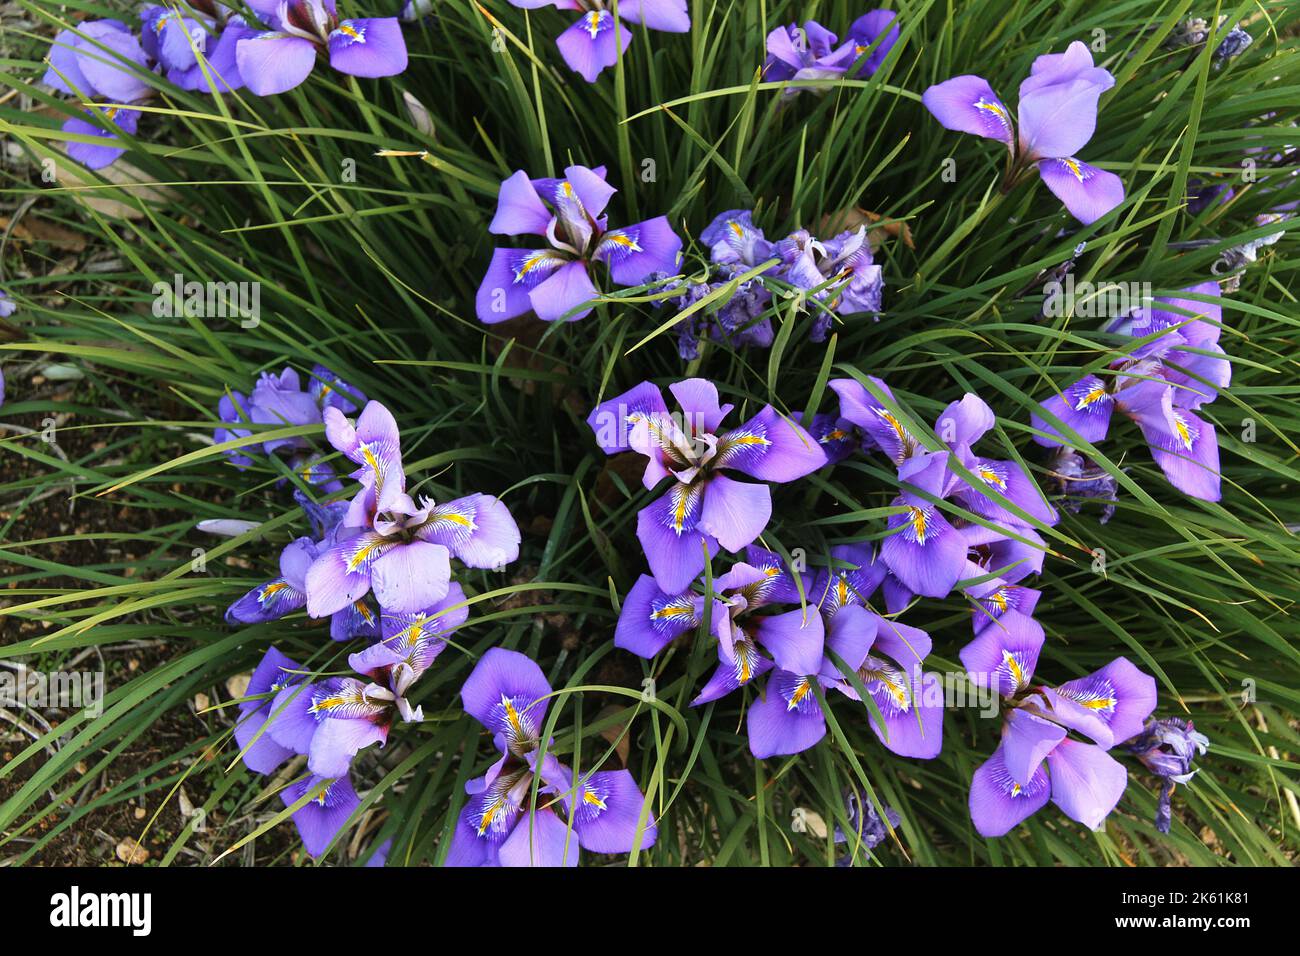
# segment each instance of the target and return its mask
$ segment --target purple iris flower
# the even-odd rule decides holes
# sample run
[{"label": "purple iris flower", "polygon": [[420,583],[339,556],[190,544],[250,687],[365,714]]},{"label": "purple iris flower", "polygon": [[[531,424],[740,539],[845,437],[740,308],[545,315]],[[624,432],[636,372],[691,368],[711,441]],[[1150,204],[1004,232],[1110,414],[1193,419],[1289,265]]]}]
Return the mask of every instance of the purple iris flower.
[{"label": "purple iris flower", "polygon": [[[845,75],[879,38],[884,38],[856,72],[855,77],[866,78],[875,73],[898,40],[899,33],[894,12],[873,10],[855,20],[842,44],[836,34],[814,21],[808,20],[802,28],[795,24],[776,28],[767,36],[766,47],[768,55],[764,68],[764,79],[770,81],[834,79]],[[792,98],[802,91],[800,87],[787,87],[782,90],[782,97]]]},{"label": "purple iris flower", "polygon": [[825,242],[813,238],[806,230],[799,230],[777,244],[776,249],[784,267],[778,277],[799,288],[811,292],[820,305],[810,338],[814,342],[824,341],[832,325],[832,312],[844,315],[880,311],[884,284],[882,268],[874,263],[865,225],[855,230],[844,232]]},{"label": "purple iris flower", "polygon": [[1123,748],[1136,755],[1147,768],[1163,779],[1154,825],[1160,833],[1169,833],[1172,821],[1171,799],[1176,784],[1188,784],[1199,770],[1192,767],[1193,759],[1207,752],[1210,739],[1195,730],[1191,721],[1176,717],[1150,720],[1139,735]]},{"label": "purple iris flower", "polygon": [[[273,647],[269,647],[252,675],[243,701],[239,705],[239,714],[234,733],[244,764],[257,774],[271,774],[299,750],[282,744],[269,732],[276,716],[274,700],[279,699],[280,692],[299,687],[304,679],[302,667]],[[319,794],[292,815],[308,853],[315,857],[322,855],[360,802],[347,776],[332,780],[314,775],[310,775],[285,787],[280,794],[285,807],[292,806],[308,794],[324,786]]]},{"label": "purple iris flower", "polygon": [[140,74],[147,71],[149,56],[125,24],[116,20],[94,20],[59,32],[55,37],[48,55],[50,65],[42,81],[59,92],[85,99],[101,99],[109,101],[111,105],[96,105],[65,121],[61,127],[64,132],[94,138],[90,141],[66,141],[69,158],[90,169],[100,169],[117,160],[127,149],[119,144],[119,131],[134,136],[139,120],[139,111],[125,108],[123,104],[137,103],[150,95],[150,87]]},{"label": "purple iris flower", "polygon": [[43,82],[59,92],[80,98],[101,98],[119,104],[136,102],[148,96],[151,89],[141,75],[148,69],[148,56],[128,27],[119,20],[84,21],[74,29],[62,30],[55,36],[48,55],[50,65],[43,78]]},{"label": "purple iris flower", "polygon": [[923,94],[922,102],[945,128],[1004,142],[1008,150],[1008,168],[1003,190],[1010,189],[1032,165],[1036,167],[1044,182],[1076,219],[1088,226],[1124,201],[1124,187],[1119,177],[1087,164],[1075,156],[1095,134],[1099,96],[1114,85],[1114,78],[1106,69],[1095,66],[1087,45],[1075,40],[1064,53],[1038,56],[1031,67],[1031,75],[1020,84],[1017,122],[985,78],[964,74],[930,87]]},{"label": "purple iris flower", "polygon": [[388,612],[417,613],[446,598],[450,584],[450,558],[454,556],[470,568],[498,568],[518,558],[519,528],[503,503],[494,497],[477,493],[438,505],[424,497],[418,505],[405,493],[406,479],[402,463],[399,432],[391,413],[380,402],[369,401],[354,425],[335,406],[324,410],[326,435],[332,446],[361,467],[352,475],[364,486],[351,502],[333,544],[323,549],[306,574],[307,610],[312,618],[332,615],[373,592],[381,608]]},{"label": "purple iris flower", "polygon": [[615,65],[632,41],[632,32],[627,23],[637,23],[649,29],[680,33],[690,32],[691,23],[686,0],[619,0],[618,17],[620,21],[616,26],[612,0],[509,0],[516,7],[530,9],[552,6],[561,10],[580,11],[582,16],[557,38],[556,43],[566,64],[591,84],[605,68]]},{"label": "purple iris flower", "polygon": [[[936,422],[934,434],[947,450],[930,452],[880,399],[855,379],[839,379],[829,382],[840,398],[842,416],[862,429],[897,466],[899,479],[905,486],[893,503],[899,510],[886,521],[891,533],[882,541],[881,554],[893,575],[911,592],[941,599],[961,580],[1003,571],[1001,583],[1012,584],[1041,569],[1043,551],[984,525],[945,516],[934,501],[948,500],[1038,546],[1042,541],[1023,515],[1049,526],[1059,519],[1036,485],[1018,463],[976,455],[972,447],[996,424],[992,410],[978,397],[968,392],[960,401],[950,403]],[[873,386],[893,404],[892,394],[882,380],[871,378]],[[957,463],[975,479],[971,484],[954,469]]]},{"label": "purple iris flower", "polygon": [[[1159,336],[1111,364],[1107,377],[1089,374],[1042,403],[1042,408],[1086,443],[1095,444],[1107,436],[1113,411],[1119,409],[1139,426],[1156,462],[1172,485],[1189,496],[1209,501],[1220,500],[1219,443],[1213,426],[1194,412],[1229,385],[1232,364],[1218,343],[1223,314],[1219,303],[1173,297],[1156,299],[1154,304],[1112,324],[1109,331],[1137,338]],[[1075,443],[1037,413],[1032,415],[1032,425],[1041,432],[1034,440],[1047,448]],[[1210,280],[1183,291],[1207,297],[1219,297],[1219,284]]]},{"label": "purple iris flower", "polygon": [[[249,397],[238,391],[223,395],[218,407],[219,418],[226,425],[214,431],[214,444],[251,436],[251,429],[236,427],[245,424],[260,424],[269,426],[308,425],[322,422],[324,408],[334,408],[348,414],[354,411],[367,400],[362,392],[322,365],[315,365],[307,389],[303,389],[298,371],[288,367],[279,373],[263,373]],[[269,455],[283,449],[294,454],[291,465],[308,483],[319,486],[326,492],[341,490],[333,468],[310,450],[310,442],[304,437],[271,440],[262,444],[262,450]],[[252,459],[241,451],[229,451],[226,456],[241,469],[252,464]]]},{"label": "purple iris flower", "polygon": [[[410,723],[423,721],[422,709],[407,700],[411,687],[436,659],[446,641],[446,631],[454,626],[450,621],[446,628],[419,625],[402,629],[348,658],[349,664],[359,676],[330,677],[314,683],[287,686],[279,690],[271,703],[266,730],[279,745],[308,757],[308,769],[316,776],[332,780],[346,775],[358,751],[375,744],[384,747],[393,724],[400,720]],[[464,600],[463,592],[455,591],[426,609],[428,617],[437,617]]]},{"label": "purple iris flower", "polygon": [[[460,691],[465,710],[488,729],[501,756],[484,775],[465,785],[470,798],[459,817],[445,861],[445,866],[576,866],[580,847],[596,853],[624,853],[638,847],[637,829],[646,801],[628,770],[586,772],[579,778],[551,754],[541,757],[539,747],[551,687],[537,664],[521,653],[494,647],[484,654]],[[658,832],[651,821],[642,828],[639,849],[653,845]],[[538,806],[532,810],[532,793],[535,783],[539,790]]]},{"label": "purple iris flower", "polygon": [[641,286],[657,273],[675,275],[682,242],[663,215],[625,228],[610,229],[603,211],[616,190],[605,181],[605,167],[568,166],[562,179],[532,179],[521,169],[501,184],[496,213],[488,230],[497,235],[544,237],[549,245],[541,249],[497,248],[475,298],[478,318],[485,323],[498,323],[531,311],[544,321],[581,319],[592,312],[591,304],[599,295],[591,275],[594,262],[604,262],[615,285]]},{"label": "purple iris flower", "polygon": [[[973,776],[969,805],[974,826],[985,838],[1004,835],[1051,800],[1070,818],[1098,830],[1121,796],[1128,780],[1125,768],[1106,751],[1141,732],[1156,703],[1155,681],[1121,656],[1093,674],[1052,687],[1031,684],[1044,637],[1041,626],[1029,616],[1011,610],[962,649],[959,657],[975,685],[996,689],[1009,705],[998,748]],[[1090,739],[1090,744],[1067,737],[1070,730]]]},{"label": "purple iris flower", "polygon": [[[236,48],[239,40],[258,35],[261,31],[250,26],[242,16],[236,15],[225,5],[204,0],[189,0],[192,16],[185,15],[184,8],[150,5],[141,10],[142,30],[141,41],[145,50],[160,66],[169,80],[183,89],[204,92],[229,92],[243,87],[236,60]],[[205,76],[203,61],[208,68]]]},{"label": "purple iris flower", "polygon": [[[705,379],[688,379],[669,386],[682,411],[679,415],[670,414],[660,389],[647,381],[596,407],[587,420],[601,448],[609,454],[632,450],[647,457],[642,485],[653,490],[663,479],[673,479],[667,493],[638,513],[638,536],[656,581],[665,592],[678,593],[686,589],[704,568],[706,557],[716,555],[719,545],[734,553],[754,541],[766,526],[771,514],[771,491],[764,482],[790,482],[811,473],[826,463],[826,454],[807,431],[768,405],[739,427],[722,432],[721,424],[734,405],[719,405],[717,387]],[[725,473],[736,472],[757,479],[758,483],[740,482]]]},{"label": "purple iris flower", "polygon": [[235,47],[235,59],[239,75],[249,91],[261,97],[292,90],[306,80],[316,63],[318,55],[325,56],[333,69],[349,75],[374,78],[401,74],[407,68],[408,54],[398,18],[339,19],[332,0],[255,0],[248,5],[274,26],[272,30],[239,37]]},{"label": "purple iris flower", "polygon": [[860,692],[841,667],[854,673],[873,701],[868,723],[886,747],[898,755],[931,760],[942,748],[943,703],[924,693],[922,663],[933,645],[927,632],[875,614],[867,602],[885,578],[886,566],[868,547],[852,545],[833,548],[830,553],[837,566],[819,570],[806,591],[809,603],[815,603],[825,632],[825,652],[815,670],[777,668],[769,678],[764,697],[752,704],[747,715],[750,750],[757,758],[798,753],[821,741],[826,731],[824,714],[813,690],[813,681],[824,690],[834,689],[853,700],[861,701]]}]

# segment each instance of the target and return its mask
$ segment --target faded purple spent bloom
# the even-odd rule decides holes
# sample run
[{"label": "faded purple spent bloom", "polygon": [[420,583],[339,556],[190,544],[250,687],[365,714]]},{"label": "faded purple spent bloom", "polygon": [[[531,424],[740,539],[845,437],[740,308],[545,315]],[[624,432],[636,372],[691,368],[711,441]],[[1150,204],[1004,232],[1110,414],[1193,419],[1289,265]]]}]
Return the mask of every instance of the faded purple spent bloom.
[{"label": "faded purple spent bloom", "polygon": [[125,23],[115,20],[97,20],[84,22],[71,29],[61,30],[54,38],[48,56],[50,65],[42,81],[61,93],[84,98],[102,98],[116,104],[134,103],[149,95],[150,89],[143,76],[147,71],[147,54]]},{"label": "faded purple spent bloom", "polygon": [[272,30],[241,37],[236,42],[235,59],[239,74],[248,90],[259,97],[290,91],[307,79],[320,55],[337,71],[359,77],[386,77],[402,73],[408,65],[408,54],[398,18],[338,19],[333,0],[285,0],[276,6],[273,0],[257,0],[249,5],[273,26]]},{"label": "faded purple spent bloom", "polygon": [[964,74],[927,88],[921,102],[945,128],[1003,141],[1012,156],[1004,189],[1009,189],[1034,164],[1046,185],[1079,221],[1088,226],[1121,203],[1125,196],[1120,178],[1077,159],[1076,154],[1089,142],[1095,130],[1099,95],[1114,86],[1114,78],[1106,69],[1095,66],[1087,45],[1075,40],[1064,53],[1039,56],[1020,87],[1017,122],[984,77]]},{"label": "faded purple spent bloom", "polygon": [[833,838],[836,844],[847,843],[847,853],[836,861],[836,866],[848,866],[861,855],[862,850],[872,850],[886,839],[890,830],[899,826],[902,818],[893,807],[884,806],[885,819],[881,819],[874,802],[855,785],[844,791],[843,798],[848,827],[847,833],[838,823],[834,829]]},{"label": "faded purple spent bloom", "polygon": [[824,341],[832,325],[831,312],[843,315],[880,311],[884,284],[882,268],[874,262],[864,225],[856,230],[844,232],[825,242],[815,239],[805,230],[799,230],[775,245],[783,267],[777,276],[795,287],[811,292],[819,305],[810,339],[815,342]]},{"label": "faded purple spent bloom", "polygon": [[545,248],[496,248],[476,296],[476,312],[481,322],[493,324],[533,311],[543,321],[582,319],[592,311],[592,304],[599,294],[592,276],[595,263],[604,263],[615,286],[641,286],[656,274],[675,275],[682,243],[664,215],[623,228],[609,229],[604,210],[616,190],[605,181],[605,168],[569,165],[562,179],[531,179],[522,169],[501,184],[496,213],[488,230],[497,235],[536,236],[547,239]]},{"label": "faded purple spent bloom", "polygon": [[438,505],[426,497],[417,504],[405,492],[406,478],[402,464],[399,433],[392,415],[381,403],[369,401],[354,426],[336,407],[324,409],[326,435],[333,447],[361,466],[353,475],[362,485],[332,543],[322,549],[306,576],[307,608],[310,617],[332,616],[372,592],[384,611],[417,613],[445,599],[450,586],[450,557],[456,557],[469,568],[500,568],[516,559],[521,538],[518,527],[504,504],[495,497],[476,493]]},{"label": "faded purple spent bloom", "polygon": [[67,156],[89,169],[96,170],[112,164],[127,151],[117,131],[132,135],[136,133],[141,111],[110,106],[96,105],[65,121],[60,128],[65,133],[89,139],[65,140]]},{"label": "faded purple spent bloom", "polygon": [[1149,720],[1141,732],[1123,748],[1135,754],[1148,769],[1162,778],[1162,788],[1158,799],[1155,826],[1160,833],[1169,833],[1172,821],[1171,798],[1176,784],[1188,784],[1198,771],[1190,765],[1195,758],[1206,753],[1209,747],[1209,738],[1195,730],[1192,721],[1174,717]]},{"label": "faded purple spent bloom", "polygon": [[[321,412],[310,394],[302,390],[297,370],[287,367],[280,373],[263,373],[250,394],[249,414],[253,423],[277,427],[310,425],[321,422]],[[268,455],[279,449],[305,448],[309,443],[305,437],[279,439],[263,442],[263,449]]]},{"label": "faded purple spent bloom", "polygon": [[605,68],[614,65],[632,42],[632,31],[627,24],[639,24],[649,29],[671,32],[690,32],[690,21],[686,0],[622,0],[618,4],[618,24],[615,19],[612,0],[509,0],[514,6],[527,9],[553,6],[559,9],[581,11],[581,16],[557,38],[557,45],[566,63],[591,84]]},{"label": "faded purple spent bloom", "polygon": [[[657,835],[652,821],[641,824],[646,802],[628,770],[587,772],[579,779],[550,753],[543,758],[538,749],[551,689],[539,666],[523,654],[502,648],[491,648],[481,658],[460,692],[465,710],[491,732],[500,757],[483,776],[465,785],[470,798],[461,813],[445,859],[445,866],[576,866],[579,847],[598,853],[622,853],[652,845]],[[532,802],[535,785],[539,791],[536,805]]]},{"label": "faded purple spent bloom", "polygon": [[[764,79],[771,82],[834,79],[845,75],[866,54],[871,51],[854,75],[861,79],[874,74],[897,42],[899,35],[895,14],[882,10],[873,10],[858,18],[850,27],[847,38],[842,44],[836,35],[813,20],[807,21],[802,28],[793,23],[770,31],[766,42],[767,58],[764,68]],[[801,87],[787,86],[782,91],[782,97],[789,99],[799,94]]]},{"label": "faded purple spent bloom", "polygon": [[[689,322],[679,323],[679,353],[685,361],[698,355],[698,342],[703,336],[738,349],[747,346],[769,347],[774,339],[774,332],[767,314],[771,301],[771,294],[758,276],[738,283],[730,297],[711,306],[707,313],[695,313]],[[685,293],[671,302],[680,311],[729,284],[773,256],[774,248],[754,222],[749,210],[729,210],[718,215],[700,234],[700,242],[709,248],[712,267],[709,281],[689,285]]]},{"label": "faded purple spent bloom", "polygon": [[1070,513],[1079,514],[1084,499],[1100,499],[1103,503],[1099,524],[1106,524],[1115,513],[1118,494],[1118,482],[1115,477],[1072,449],[1062,446],[1048,466],[1048,477],[1055,485],[1054,491],[1066,497],[1061,506]]},{"label": "faded purple spent bloom", "polygon": [[1218,343],[1223,319],[1218,282],[1209,281],[1183,291],[1203,298],[1164,297],[1111,325],[1108,331],[1137,339],[1156,338],[1129,351],[1110,366],[1105,377],[1089,374],[1042,403],[1041,408],[1051,419],[1034,412],[1030,422],[1040,433],[1033,440],[1045,447],[1099,443],[1107,435],[1113,409],[1119,409],[1139,426],[1155,460],[1171,484],[1187,495],[1212,502],[1221,498],[1218,440],[1213,426],[1193,412],[1229,385],[1232,364]]},{"label": "faded purple spent bloom", "polygon": [[[647,457],[642,485],[651,490],[667,477],[674,480],[665,494],[638,514],[638,536],[656,581],[667,594],[683,592],[704,568],[706,557],[716,554],[719,546],[734,552],[753,542],[766,526],[771,514],[771,491],[764,482],[790,482],[813,472],[826,463],[826,454],[807,431],[768,405],[739,427],[722,432],[721,425],[733,405],[720,405],[716,385],[704,379],[688,379],[669,386],[682,411],[671,415],[659,388],[647,381],[596,407],[587,420],[601,448],[609,455],[631,450]],[[737,472],[759,481],[741,483],[726,473]]]}]

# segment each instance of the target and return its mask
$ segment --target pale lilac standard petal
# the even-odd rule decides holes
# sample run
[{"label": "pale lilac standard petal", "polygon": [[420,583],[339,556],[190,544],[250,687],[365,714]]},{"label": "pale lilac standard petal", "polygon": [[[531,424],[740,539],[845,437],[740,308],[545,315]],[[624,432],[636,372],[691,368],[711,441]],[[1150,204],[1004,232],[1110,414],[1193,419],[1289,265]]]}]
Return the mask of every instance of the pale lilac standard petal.
[{"label": "pale lilac standard petal", "polygon": [[534,815],[521,817],[511,833],[501,845],[499,853],[500,865],[508,867],[546,867],[577,866],[580,846],[577,835],[571,832],[568,825],[549,809],[539,809]]},{"label": "pale lilac standard petal", "polygon": [[545,236],[552,216],[541,200],[527,173],[521,169],[501,183],[495,215],[488,228],[493,234],[516,235],[531,234]]},{"label": "pale lilac standard petal", "polygon": [[983,400],[973,393],[966,393],[961,400],[950,403],[936,421],[935,434],[944,443],[955,449],[962,447],[969,448],[995,426],[996,419],[992,410]]},{"label": "pale lilac standard petal", "polygon": [[398,18],[374,18],[370,19],[343,19],[329,35],[328,50],[330,65],[338,71],[355,76],[373,78],[392,76],[402,73],[408,66],[408,54]]},{"label": "pale lilac standard petal", "polygon": [[717,387],[713,382],[702,378],[693,378],[676,382],[669,386],[669,390],[678,403],[683,413],[685,426],[694,433],[702,432],[711,433],[717,430],[726,416],[735,407],[730,404],[721,404]]},{"label": "pale lilac standard petal", "polygon": [[579,261],[573,261],[562,265],[529,292],[529,299],[539,319],[549,322],[559,320],[576,321],[589,315],[593,309],[589,306],[599,295],[589,276],[587,263]]},{"label": "pale lilac standard petal", "polygon": [[622,0],[619,4],[619,15],[622,19],[641,24],[647,28],[667,32],[685,33],[690,31],[691,23],[686,0]]},{"label": "pale lilac standard petal", "polygon": [[295,753],[292,750],[277,743],[269,734],[263,731],[265,724],[265,714],[257,712],[251,716],[241,717],[234,728],[234,737],[242,755],[241,760],[249,770],[261,774],[271,774]]},{"label": "pale lilac standard petal", "polygon": [[1123,182],[1115,174],[1099,169],[1073,157],[1042,159],[1037,165],[1044,183],[1074,217],[1086,226],[1091,224],[1121,204],[1125,196]]},{"label": "pale lilac standard petal", "polygon": [[[1115,403],[1103,380],[1093,374],[1066,387],[1060,395],[1055,395],[1042,402],[1043,408],[1088,443],[1095,444],[1106,437]],[[1055,447],[1071,443],[1058,429],[1036,413],[1031,413],[1031,423],[1034,428],[1045,432],[1046,436],[1034,435],[1034,441],[1043,447]]]},{"label": "pale lilac standard petal", "polygon": [[698,528],[704,491],[700,484],[689,486],[678,483],[670,491],[638,513],[637,535],[657,584],[667,593],[679,593],[687,589],[704,568],[706,557],[717,555],[718,540]]},{"label": "pale lilac standard petal", "polygon": [[1051,797],[1051,788],[1046,771],[1040,767],[1027,785],[1022,785],[1013,778],[1005,764],[1003,748],[999,747],[985,763],[974,772],[969,800],[970,815],[977,831],[984,837],[1001,837],[1044,806]]},{"label": "pale lilac standard petal", "polygon": [[741,426],[720,436],[713,467],[734,469],[755,478],[768,481],[787,482],[806,476],[827,463],[826,454],[816,440],[801,426],[780,414],[769,404]]},{"label": "pale lilac standard petal", "polygon": [[930,87],[923,94],[922,103],[945,128],[1001,141],[1011,147],[1013,131],[1010,113],[985,79],[973,75],[961,75]]},{"label": "pale lilac standard petal", "polygon": [[883,618],[873,614],[876,621],[876,635],[872,652],[884,654],[908,668],[918,665],[931,653],[933,641],[929,633],[924,630],[893,619]]},{"label": "pale lilac standard petal", "polygon": [[595,853],[627,853],[636,848],[645,849],[654,844],[657,834],[652,813],[647,814],[639,843],[636,836],[646,799],[628,770],[596,772],[587,776],[579,786],[579,794],[575,800],[571,787],[565,795],[566,808],[582,848]]},{"label": "pale lilac standard petal", "polygon": [[[306,851],[314,858],[322,856],[361,803],[348,777],[329,781],[322,795],[309,801],[292,815]],[[323,778],[313,776],[287,786],[279,794],[286,808],[292,806],[326,782]]]},{"label": "pale lilac standard petal", "polygon": [[660,275],[673,276],[680,271],[678,265],[682,243],[664,215],[634,225],[606,231],[597,247],[593,257],[608,264],[611,277],[616,284],[624,286],[639,286]]},{"label": "pale lilac standard petal", "polygon": [[405,612],[418,611],[446,597],[450,584],[450,553],[445,546],[424,541],[413,540],[392,546],[374,561],[371,574],[372,587],[381,607],[386,610]]},{"label": "pale lilac standard petal", "polygon": [[765,694],[750,705],[747,717],[747,735],[751,754],[760,759],[803,752],[818,743],[826,734],[826,723],[818,700],[811,687],[812,678],[777,669],[768,680]]},{"label": "pale lilac standard petal", "polygon": [[1030,707],[1056,723],[1085,736],[1104,749],[1109,749],[1115,742],[1113,734],[1105,720],[1096,712],[1084,704],[1060,694],[1053,688],[1043,687],[1040,695],[1028,698]]},{"label": "pale lilac standard petal", "polygon": [[570,260],[564,254],[552,249],[497,248],[493,250],[492,259],[476,294],[476,316],[485,324],[495,324],[527,313],[535,309],[530,294]]},{"label": "pale lilac standard petal", "polygon": [[568,183],[586,215],[592,219],[599,219],[609,201],[617,190],[606,182],[605,167],[590,168],[583,166],[574,165],[565,168],[565,182]]},{"label": "pale lilac standard petal", "polygon": [[310,75],[316,59],[316,47],[312,42],[304,38],[282,33],[261,33],[239,40],[236,47],[236,65],[247,89],[256,96],[270,96],[286,92],[300,85]]},{"label": "pale lilac standard petal", "polygon": [[709,478],[705,490],[698,526],[701,531],[716,538],[723,547],[730,551],[738,551],[758,538],[766,527],[771,515],[771,492],[767,485],[734,481],[724,475],[716,474]]},{"label": "pale lilac standard petal", "polygon": [[146,97],[149,92],[149,85],[132,70],[132,66],[143,73],[147,60],[146,55],[135,36],[129,32],[107,27],[114,21],[97,21],[103,27],[99,29],[79,28],[94,40],[81,38],[76,41],[76,55],[81,72],[90,89],[82,92],[91,92],[115,103],[133,103]]},{"label": "pale lilac standard petal", "polygon": [[1066,82],[1040,86],[1021,96],[1018,106],[1019,142],[1022,154],[1032,160],[1072,157],[1084,147],[1095,132],[1098,100],[1105,87],[1086,76]]},{"label": "pale lilac standard petal", "polygon": [[524,654],[498,647],[487,650],[461,688],[461,697],[465,711],[494,733],[522,740],[538,736],[545,717],[551,688],[539,666]]},{"label": "pale lilac standard petal", "polygon": [[1003,697],[1012,697],[1029,686],[1045,639],[1042,627],[1032,618],[1017,611],[1006,611],[999,620],[986,628],[973,640],[960,650],[959,657],[973,683],[980,687],[995,687]]},{"label": "pale lilac standard petal", "polygon": [[1047,757],[1051,780],[1051,799],[1067,816],[1094,830],[1099,830],[1122,796],[1127,783],[1127,772],[1125,767],[1099,747],[1065,739]]},{"label": "pale lilac standard petal", "polygon": [[821,668],[824,651],[824,626],[820,615],[810,608],[790,611],[782,614],[761,616],[751,628],[755,638],[771,655],[781,669],[803,676],[817,674]]},{"label": "pale lilac standard petal", "polygon": [[1025,787],[1029,786],[1047,756],[1066,737],[1066,731],[1063,727],[1021,709],[1010,711],[1006,719],[1001,749],[1005,765],[1013,780]]},{"label": "pale lilac standard petal", "polygon": [[614,65],[632,42],[632,32],[626,23],[616,24],[613,14],[608,11],[593,11],[582,13],[581,18],[560,34],[555,43],[567,65],[589,83],[593,83],[604,69]]},{"label": "pale lilac standard petal", "polygon": [[[842,665],[855,672],[861,666],[876,640],[879,618],[862,607],[853,604],[841,608],[830,620],[825,639],[826,652],[832,651],[841,659]],[[821,676],[829,681],[842,682],[846,680],[839,663],[832,660],[828,654],[822,665]]]}]

